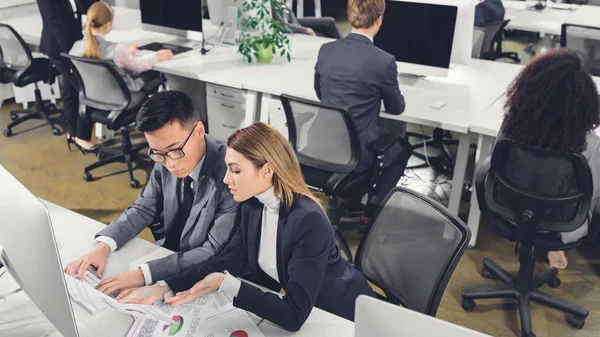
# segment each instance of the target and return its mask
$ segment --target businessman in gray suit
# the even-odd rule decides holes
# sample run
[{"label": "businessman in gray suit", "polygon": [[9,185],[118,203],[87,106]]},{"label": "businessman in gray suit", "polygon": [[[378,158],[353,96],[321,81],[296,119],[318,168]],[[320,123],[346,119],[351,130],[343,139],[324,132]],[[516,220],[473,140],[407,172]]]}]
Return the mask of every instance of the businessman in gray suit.
[{"label": "businessman in gray suit", "polygon": [[[317,96],[325,103],[345,108],[350,112],[359,134],[361,151],[360,161],[355,171],[360,172],[369,172],[372,168],[376,154],[368,147],[385,133],[380,123],[381,100],[384,101],[386,113],[400,115],[405,109],[404,99],[399,89],[397,68],[395,57],[373,45],[373,39],[379,30],[385,9],[385,0],[348,0],[348,16],[352,27],[352,33],[345,38],[325,44],[321,47],[315,69],[314,85]],[[383,169],[378,185],[367,204],[365,215],[366,221],[372,216],[383,199],[396,184],[402,175],[411,152],[406,139],[392,146],[385,156]],[[322,132],[331,132],[335,127],[330,128],[324,123],[313,123]],[[356,199],[362,198],[362,191],[357,191]]]},{"label": "businessman in gray suit", "polygon": [[[65,268],[68,274],[73,275],[91,265],[97,269],[97,276],[101,277],[110,253],[120,248],[151,224],[161,221],[164,227],[165,238],[158,243],[175,253],[141,265],[138,269],[120,274],[104,280],[98,285],[97,289],[108,294],[135,287],[153,284],[194,265],[202,263],[221,252],[232,233],[238,206],[223,181],[227,168],[224,162],[226,145],[205,134],[204,126],[194,109],[192,101],[186,94],[176,91],[163,91],[152,96],[140,109],[136,118],[136,129],[144,133],[150,147],[149,155],[156,163],[147,184],[133,205],[129,206],[118,219],[112,222],[96,236],[93,250]],[[83,278],[84,273],[79,273],[79,279]]]}]

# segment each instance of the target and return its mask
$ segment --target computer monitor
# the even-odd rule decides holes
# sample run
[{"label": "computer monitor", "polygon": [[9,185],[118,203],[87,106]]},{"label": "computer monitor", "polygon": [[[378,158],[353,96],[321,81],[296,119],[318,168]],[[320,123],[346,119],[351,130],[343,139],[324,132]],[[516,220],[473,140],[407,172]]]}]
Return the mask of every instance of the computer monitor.
[{"label": "computer monitor", "polygon": [[491,336],[478,332],[426,315],[368,296],[360,295],[357,299],[356,303],[355,318],[355,337],[389,336],[402,337],[429,337],[433,336],[456,337],[491,337]]},{"label": "computer monitor", "polygon": [[399,73],[429,76],[446,77],[449,69],[457,14],[457,6],[443,4],[444,0],[440,0],[436,3],[426,3],[422,1],[387,0],[382,25],[374,40],[374,44],[383,50],[395,56],[398,63],[398,69]]},{"label": "computer monitor", "polygon": [[202,0],[140,0],[140,4],[142,27],[145,30],[174,35],[182,37],[186,37],[188,31],[202,33]]},{"label": "computer monitor", "polygon": [[238,23],[238,18],[242,3],[246,0],[207,0],[208,9],[212,25],[219,27],[221,33],[219,39],[221,43],[236,44],[236,34]]},{"label": "computer monitor", "polygon": [[469,0],[387,0],[382,25],[374,40],[375,45],[395,56],[398,63],[399,73],[427,76],[446,77],[451,63],[457,63],[468,64],[471,57],[475,1]]},{"label": "computer monitor", "polygon": [[63,273],[61,264],[48,210],[44,204],[4,167],[0,164],[0,222],[0,259],[12,276],[22,289],[63,336],[80,336],[75,320]]}]

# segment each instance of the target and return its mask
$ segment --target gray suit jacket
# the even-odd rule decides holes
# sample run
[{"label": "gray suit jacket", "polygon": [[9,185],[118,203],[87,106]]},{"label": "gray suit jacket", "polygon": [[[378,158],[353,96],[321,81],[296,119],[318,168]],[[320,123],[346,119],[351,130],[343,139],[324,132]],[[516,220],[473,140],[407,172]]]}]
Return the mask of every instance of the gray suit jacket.
[{"label": "gray suit jacket", "polygon": [[[232,234],[238,206],[223,181],[227,168],[224,162],[226,145],[206,134],[206,152],[198,183],[194,186],[195,198],[189,217],[185,223],[180,242],[180,251],[160,259],[148,262],[153,282],[178,273],[190,267],[204,262],[211,257],[220,253]],[[162,164],[156,163],[147,185],[140,193],[134,204],[128,207],[118,219],[110,223],[106,228],[99,232],[97,236],[107,236],[116,241],[118,249],[151,224],[157,222],[163,214],[163,222],[166,234],[173,229],[179,209],[177,193],[177,177],[172,174]]]},{"label": "gray suit jacket", "polygon": [[[355,171],[361,172],[369,170],[374,162],[374,153],[367,148],[385,133],[380,123],[381,103],[383,99],[387,113],[398,115],[405,110],[405,101],[399,89],[397,67],[395,57],[373,45],[370,39],[358,34],[350,34],[346,38],[325,44],[321,47],[315,69],[314,87],[317,95],[324,103],[345,108],[350,112],[360,137],[361,153],[361,159]],[[388,166],[402,151],[399,142],[386,154],[384,166]],[[312,125],[319,125],[321,132],[331,132],[331,128],[323,121]]]}]

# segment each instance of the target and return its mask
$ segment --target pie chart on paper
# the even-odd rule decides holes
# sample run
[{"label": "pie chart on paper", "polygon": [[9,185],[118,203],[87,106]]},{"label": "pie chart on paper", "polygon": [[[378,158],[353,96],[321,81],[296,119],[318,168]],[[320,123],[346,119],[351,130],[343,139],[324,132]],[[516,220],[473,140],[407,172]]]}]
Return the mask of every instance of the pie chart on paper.
[{"label": "pie chart on paper", "polygon": [[168,328],[168,336],[173,336],[177,334],[182,328],[184,323],[182,317],[180,316],[173,316],[173,320],[175,323],[168,325],[164,325],[163,327],[163,331],[167,330]]},{"label": "pie chart on paper", "polygon": [[242,330],[238,330],[231,333],[230,337],[248,337],[248,333]]}]

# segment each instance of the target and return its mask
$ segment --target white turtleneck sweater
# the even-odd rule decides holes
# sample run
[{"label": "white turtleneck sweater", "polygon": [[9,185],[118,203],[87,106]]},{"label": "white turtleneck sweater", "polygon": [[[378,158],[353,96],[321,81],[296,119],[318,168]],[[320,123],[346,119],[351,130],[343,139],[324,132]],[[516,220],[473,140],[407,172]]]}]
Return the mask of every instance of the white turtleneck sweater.
[{"label": "white turtleneck sweater", "polygon": [[[259,243],[258,263],[259,267],[268,275],[279,283],[277,267],[277,257],[276,253],[277,241],[277,234],[279,215],[280,199],[275,195],[272,187],[262,193],[255,196],[263,205],[260,245]],[[232,299],[237,296],[242,282],[227,272],[223,281],[219,289]]]}]

